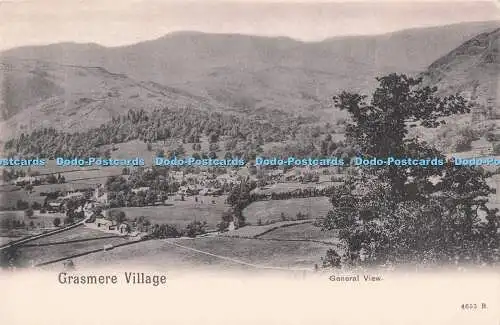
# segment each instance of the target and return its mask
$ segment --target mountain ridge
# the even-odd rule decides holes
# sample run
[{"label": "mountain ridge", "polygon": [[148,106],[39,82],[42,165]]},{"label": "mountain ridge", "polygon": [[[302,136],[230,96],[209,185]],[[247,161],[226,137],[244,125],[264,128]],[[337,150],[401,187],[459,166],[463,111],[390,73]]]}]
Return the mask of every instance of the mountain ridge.
[{"label": "mountain ridge", "polygon": [[[340,91],[347,90],[369,93],[376,83],[375,77],[393,72],[415,74],[427,70],[436,60],[477,35],[500,27],[500,21],[489,21],[413,29],[378,35],[370,35],[307,43],[289,38],[230,34],[210,34],[186,31],[169,34],[158,39],[125,46],[109,48],[93,43],[80,43],[63,42],[46,46],[24,47],[0,52],[0,64],[12,61],[32,60],[37,69],[29,66],[9,78],[21,85],[15,92],[11,86],[10,97],[5,94],[9,84],[5,72],[0,75],[2,87],[1,110],[9,121],[2,123],[14,130],[23,124],[25,130],[41,123],[45,119],[46,123],[60,123],[73,130],[99,124],[103,120],[130,109],[156,104],[177,106],[190,105],[205,109],[257,116],[278,111],[293,115],[312,116],[334,122],[340,113],[331,107],[331,97]],[[93,68],[107,71],[91,82],[77,73],[78,68],[84,74]],[[79,98],[91,98],[80,103],[89,118],[97,120],[82,126],[80,119],[84,113],[77,112]],[[108,98],[107,90],[114,94],[122,86],[124,94]],[[142,86],[151,86],[157,95],[146,89]],[[123,85],[112,77],[123,77]],[[143,95],[134,97],[140,88]]]}]

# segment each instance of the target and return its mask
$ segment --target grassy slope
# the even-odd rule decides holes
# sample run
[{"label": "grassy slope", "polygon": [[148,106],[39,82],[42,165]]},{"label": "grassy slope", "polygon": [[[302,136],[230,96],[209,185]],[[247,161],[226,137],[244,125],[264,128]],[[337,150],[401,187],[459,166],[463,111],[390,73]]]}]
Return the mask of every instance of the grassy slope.
[{"label": "grassy slope", "polygon": [[[179,244],[215,254],[239,260],[248,263],[252,263],[265,266],[284,267],[304,267],[312,269],[315,263],[319,263],[321,257],[330,246],[316,243],[290,242],[280,242],[231,238],[201,238],[197,239],[180,239],[175,241]],[[93,268],[106,265],[125,266],[129,268],[133,266],[146,266],[166,270],[185,268],[211,268],[228,270],[232,268],[241,269],[249,269],[249,267],[216,257],[173,246],[161,240],[154,240],[117,248],[109,252],[98,253],[73,259],[78,269]],[[61,268],[60,263],[47,268]]]},{"label": "grassy slope", "polygon": [[[222,213],[230,207],[224,203],[226,197],[209,197],[199,196],[199,202],[195,202],[193,197],[186,197],[186,201],[178,201],[168,200],[172,206],[142,207],[128,207],[118,209],[125,212],[128,219],[133,219],[134,217],[145,216],[153,223],[164,224],[171,224],[182,228],[194,220],[201,221],[207,221],[208,226],[212,228],[216,226],[221,221]],[[212,204],[212,200],[215,200],[216,204]]]},{"label": "grassy slope", "polygon": [[328,198],[324,197],[315,197],[311,198],[300,198],[285,200],[258,201],[251,204],[242,211],[247,221],[255,225],[260,218],[264,222],[269,220],[276,221],[282,220],[280,216],[282,211],[287,218],[295,218],[298,212],[309,214],[311,218],[315,218],[326,215],[330,209],[331,205]]}]

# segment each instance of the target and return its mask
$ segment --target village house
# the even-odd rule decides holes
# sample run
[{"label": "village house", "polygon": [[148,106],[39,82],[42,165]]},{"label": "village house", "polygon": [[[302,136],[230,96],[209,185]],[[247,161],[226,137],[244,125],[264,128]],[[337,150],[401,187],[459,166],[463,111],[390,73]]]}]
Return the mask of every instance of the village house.
[{"label": "village house", "polygon": [[38,177],[31,176],[27,176],[25,177],[18,177],[17,179],[13,180],[13,184],[17,186],[23,186],[29,184],[33,185],[34,184],[41,181],[40,180]]},{"label": "village house", "polygon": [[96,227],[102,228],[108,230],[110,230],[110,226],[111,228],[113,226],[113,222],[104,218],[96,218],[95,223],[98,226]]},{"label": "village house", "polygon": [[64,206],[62,202],[58,201],[53,201],[55,202],[49,202],[47,206],[47,210],[49,213],[62,212],[63,212],[64,208]]},{"label": "village house", "polygon": [[199,195],[208,196],[210,195],[213,196],[221,195],[222,193],[222,189],[210,188],[203,188],[199,193]]},{"label": "village house", "polygon": [[181,182],[184,180],[184,173],[181,171],[176,171],[171,174],[172,178],[176,181]]},{"label": "village house", "polygon": [[126,223],[121,223],[118,227],[118,232],[119,230],[120,234],[125,234],[129,233],[131,229],[129,225]]},{"label": "village house", "polygon": [[66,192],[68,193],[64,196],[59,199],[63,200],[77,199],[81,199],[85,198],[85,193],[77,191],[78,192]]},{"label": "village house", "polygon": [[137,194],[141,192],[143,193],[147,193],[150,189],[150,187],[139,187],[141,188],[137,188],[130,190],[135,194]]},{"label": "village house", "polygon": [[202,188],[197,186],[182,186],[178,189],[177,194],[182,195],[187,195],[191,196],[194,195],[198,195]]},{"label": "village house", "polygon": [[104,186],[101,184],[99,184],[96,188],[94,192],[93,200],[96,202],[104,205],[108,205],[108,194],[105,190]]},{"label": "village house", "polygon": [[223,184],[231,184],[231,185],[239,183],[238,182],[238,178],[236,175],[232,175],[225,174],[217,176],[216,180]]}]

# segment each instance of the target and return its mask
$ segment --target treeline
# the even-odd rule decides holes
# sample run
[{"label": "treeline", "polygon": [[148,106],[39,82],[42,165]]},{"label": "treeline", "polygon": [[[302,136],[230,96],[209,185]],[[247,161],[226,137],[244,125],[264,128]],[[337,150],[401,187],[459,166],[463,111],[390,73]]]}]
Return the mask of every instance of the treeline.
[{"label": "treeline", "polygon": [[330,196],[335,192],[335,186],[331,186],[323,189],[312,188],[298,189],[293,191],[276,193],[277,192],[267,193],[251,193],[243,192],[238,189],[232,192],[228,198],[228,203],[232,205],[239,205],[242,209],[247,206],[254,202],[258,201],[269,200],[284,200],[298,198],[323,197]]},{"label": "treeline", "polygon": [[292,134],[296,134],[300,128],[306,121],[299,118],[282,119],[281,121],[258,121],[249,118],[191,109],[174,109],[166,108],[147,112],[143,109],[135,110],[129,110],[127,114],[115,118],[99,127],[82,132],[69,133],[50,128],[39,129],[27,134],[22,133],[18,138],[8,140],[4,145],[7,152],[25,156],[33,156],[51,159],[58,156],[66,157],[73,156],[96,156],[100,154],[98,150],[100,146],[125,142],[138,139],[147,142],[166,140],[171,138],[182,139],[187,143],[198,143],[201,136],[207,136],[211,142],[217,142],[220,136],[228,136],[238,141],[261,142],[261,143],[285,140]]},{"label": "treeline", "polygon": [[[176,238],[184,236],[193,238],[199,235],[205,234],[207,231],[207,221],[193,221],[183,228],[170,224],[152,224],[146,216],[139,216],[132,219],[133,228],[138,231],[147,233],[144,239],[155,239]],[[110,212],[111,219],[120,223],[128,221],[125,212],[118,210]]]}]

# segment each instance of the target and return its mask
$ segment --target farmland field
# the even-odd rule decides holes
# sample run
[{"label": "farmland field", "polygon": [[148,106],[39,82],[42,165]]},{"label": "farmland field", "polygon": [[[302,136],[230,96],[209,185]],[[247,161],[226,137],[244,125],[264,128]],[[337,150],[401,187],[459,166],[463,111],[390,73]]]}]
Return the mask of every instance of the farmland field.
[{"label": "farmland field", "polygon": [[[29,265],[33,260],[33,263],[40,263],[61,258],[68,257],[72,255],[77,254],[96,249],[100,249],[107,245],[114,245],[128,242],[131,240],[124,237],[104,238],[102,237],[96,238],[95,230],[88,229],[89,231],[77,228],[70,231],[57,234],[56,238],[52,239],[51,236],[34,241],[21,246],[19,249],[21,260],[25,265]],[[63,236],[66,234],[67,238]],[[75,232],[73,231],[79,229]]]},{"label": "farmland field", "polygon": [[331,205],[328,198],[324,197],[314,197],[310,198],[297,198],[285,200],[280,200],[258,201],[251,204],[242,211],[248,223],[249,222],[255,226],[260,218],[263,222],[270,221],[281,221],[281,213],[283,212],[287,218],[295,218],[298,212],[309,214],[309,218],[315,218],[326,215],[331,208]]},{"label": "farmland field", "polygon": [[103,177],[98,179],[88,180],[84,183],[83,181],[73,182],[61,184],[46,184],[34,187],[33,191],[30,193],[23,189],[24,188],[16,187],[18,189],[14,191],[6,191],[0,192],[0,207],[9,208],[16,207],[16,202],[19,200],[27,201],[31,205],[34,201],[43,204],[46,197],[41,195],[42,193],[46,193],[58,191],[70,191],[83,189],[90,188],[94,186],[101,181],[105,181],[107,179]]},{"label": "farmland field", "polygon": [[325,254],[326,250],[332,246],[319,243],[307,242],[281,242],[252,239],[228,238],[215,237],[211,238],[181,239],[175,241],[179,244],[215,254],[233,258],[247,262],[265,266],[284,267],[308,267],[313,268],[315,263],[319,263],[321,257]]},{"label": "farmland field", "polygon": [[34,211],[34,215],[31,217],[27,217],[24,215],[24,211],[0,211],[0,221],[5,218],[11,218],[16,219],[20,221],[24,221],[28,225],[32,220],[35,225],[40,224],[45,227],[53,227],[53,220],[56,218],[60,218],[61,222],[65,217],[65,215],[61,213],[46,213],[42,214],[38,211]]},{"label": "farmland field", "polygon": [[112,234],[101,231],[87,227],[83,225],[79,226],[66,231],[62,232],[30,242],[29,244],[43,244],[60,242],[67,241],[72,241],[90,239],[94,239],[110,237]]},{"label": "farmland field", "polygon": [[[101,267],[108,265],[114,265],[118,267],[127,267],[136,266],[167,270],[187,268],[210,269],[232,269],[245,270],[254,267],[239,264],[235,262],[172,245],[163,240],[151,240],[123,247],[119,247],[108,252],[101,252],[72,259],[78,269]],[[312,269],[316,263],[320,264],[320,259],[331,246],[318,243],[300,242],[281,242],[251,239],[213,237],[213,238],[181,239],[174,240],[178,244],[244,262],[270,267],[291,267]],[[45,268],[61,267],[61,263]]]},{"label": "farmland field", "polygon": [[338,243],[338,237],[337,232],[333,230],[327,231],[323,231],[318,227],[310,223],[301,224],[279,228],[266,233],[259,237],[261,239],[268,239],[291,240],[314,240]]},{"label": "farmland field", "polygon": [[300,220],[298,221],[292,221],[274,222],[266,225],[256,226],[254,225],[246,226],[230,231],[225,232],[221,234],[221,236],[228,237],[241,237],[246,238],[259,236],[263,234],[278,228],[284,227],[288,227],[290,225],[294,225],[303,223],[308,222],[309,224],[312,220],[303,221],[305,220]]},{"label": "farmland field", "polygon": [[33,193],[29,193],[23,189],[15,187],[19,190],[11,191],[4,191],[0,192],[0,207],[5,208],[15,208],[17,200],[27,201],[30,205],[34,202],[39,202],[37,203],[43,204],[45,197],[41,196],[40,192],[34,191]]},{"label": "farmland field", "polygon": [[6,237],[0,236],[0,245],[4,245],[12,241],[20,239],[20,237]]},{"label": "farmland field", "polygon": [[[185,201],[168,201],[174,205],[168,206],[129,207],[117,209],[125,212],[127,219],[131,220],[142,215],[148,218],[152,224],[170,224],[180,227],[184,227],[191,222],[195,220],[200,221],[206,221],[209,227],[215,227],[221,220],[222,213],[230,207],[225,204],[225,196],[217,197],[207,197],[201,196],[198,203],[191,197],[187,197]],[[215,200],[215,204],[210,203]]]}]

